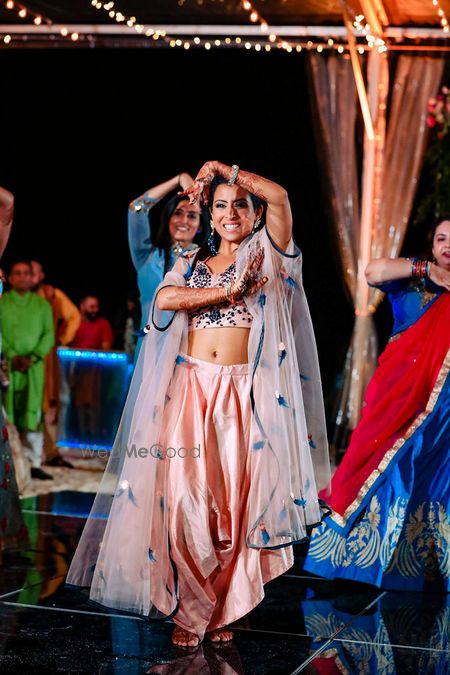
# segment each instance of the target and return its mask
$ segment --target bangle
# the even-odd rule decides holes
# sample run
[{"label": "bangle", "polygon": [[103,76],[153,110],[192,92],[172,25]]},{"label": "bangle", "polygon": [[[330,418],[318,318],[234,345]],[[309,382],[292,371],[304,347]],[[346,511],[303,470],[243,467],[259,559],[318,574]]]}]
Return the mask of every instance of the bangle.
[{"label": "bangle", "polygon": [[429,271],[430,261],[420,261],[417,257],[413,259],[411,269],[411,276],[414,278],[423,278],[428,277]]},{"label": "bangle", "polygon": [[234,164],[231,171],[230,177],[228,181],[228,185],[234,185],[236,181],[238,174],[239,170],[239,166]]}]

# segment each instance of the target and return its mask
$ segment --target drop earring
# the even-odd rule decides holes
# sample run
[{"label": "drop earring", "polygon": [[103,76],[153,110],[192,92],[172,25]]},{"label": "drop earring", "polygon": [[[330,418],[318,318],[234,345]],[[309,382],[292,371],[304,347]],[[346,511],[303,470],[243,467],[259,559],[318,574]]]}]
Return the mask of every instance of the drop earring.
[{"label": "drop earring", "polygon": [[207,243],[211,253],[213,256],[217,255],[217,251],[215,246],[214,233],[214,225],[212,219],[210,220],[211,230],[211,231],[208,237]]},{"label": "drop earring", "polygon": [[252,232],[251,233],[253,234],[259,226],[261,222],[261,218],[259,215],[255,220],[253,226]]}]

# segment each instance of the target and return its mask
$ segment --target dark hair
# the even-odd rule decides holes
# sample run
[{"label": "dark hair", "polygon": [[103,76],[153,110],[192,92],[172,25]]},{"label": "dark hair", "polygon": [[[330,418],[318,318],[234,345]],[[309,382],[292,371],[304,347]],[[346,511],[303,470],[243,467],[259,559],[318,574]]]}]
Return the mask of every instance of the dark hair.
[{"label": "dark hair", "polygon": [[82,296],[79,302],[80,304],[84,302],[87,298],[91,298],[95,299],[100,305],[100,303],[98,295],[91,293],[87,293]]},{"label": "dark hair", "polygon": [[436,231],[440,224],[446,221],[450,221],[450,213],[442,213],[439,217],[435,219],[427,234],[426,249],[421,257],[425,259],[431,259],[432,255],[432,251],[434,238]]},{"label": "dark hair", "polygon": [[432,242],[434,238],[436,231],[440,224],[446,221],[450,221],[450,213],[442,213],[434,222],[432,226],[429,235],[431,243]]},{"label": "dark hair", "polygon": [[8,277],[10,273],[11,274],[14,267],[19,264],[24,264],[28,266],[30,270],[31,274],[32,272],[32,268],[31,261],[28,259],[18,259],[12,263],[9,267]]},{"label": "dark hair", "polygon": [[[265,224],[265,218],[267,207],[267,203],[257,196],[250,192],[249,193],[252,203],[255,210],[262,207],[263,211],[261,217],[261,222],[256,231],[260,230]],[[192,271],[194,270],[198,260],[199,261],[207,259],[211,254],[207,240],[200,247],[195,256],[192,266]],[[209,194],[209,207],[211,208],[216,190],[219,185],[227,184],[227,180],[221,176],[216,176],[211,183]],[[221,238],[216,229],[214,231],[214,241],[216,250],[219,249]]]},{"label": "dark hair", "polygon": [[[158,248],[163,249],[165,254],[164,275],[170,268],[170,250],[172,243],[169,230],[169,222],[175,210],[182,201],[188,201],[188,197],[183,195],[176,195],[167,201],[161,213],[159,226],[152,238],[153,245]],[[195,235],[193,242],[201,245],[206,239],[208,228],[208,214],[205,207],[201,207],[200,218],[200,232]]]}]

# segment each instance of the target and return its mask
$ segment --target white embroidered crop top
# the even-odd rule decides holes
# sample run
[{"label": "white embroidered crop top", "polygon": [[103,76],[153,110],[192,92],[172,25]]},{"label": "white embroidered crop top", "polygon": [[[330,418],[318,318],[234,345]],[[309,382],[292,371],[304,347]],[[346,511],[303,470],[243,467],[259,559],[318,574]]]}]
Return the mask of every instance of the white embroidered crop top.
[{"label": "white embroidered crop top", "polygon": [[[237,300],[234,305],[230,303],[221,305],[207,306],[196,309],[188,313],[188,331],[204,328],[221,327],[225,327],[229,326],[250,328],[253,318],[248,310],[244,300]],[[187,281],[187,287],[198,288],[223,287],[224,282],[231,282],[235,281],[235,261],[225,270],[219,273],[212,273],[204,261],[199,260],[196,264],[194,271]]]}]

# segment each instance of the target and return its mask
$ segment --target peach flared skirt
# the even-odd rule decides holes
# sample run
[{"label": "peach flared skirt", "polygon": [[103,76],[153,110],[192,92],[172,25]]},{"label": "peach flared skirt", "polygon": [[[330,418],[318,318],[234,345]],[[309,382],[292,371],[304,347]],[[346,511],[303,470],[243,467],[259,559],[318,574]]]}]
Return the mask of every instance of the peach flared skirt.
[{"label": "peach flared skirt", "polygon": [[227,625],[243,616],[260,603],[264,596],[263,585],[288,570],[293,564],[292,547],[273,550],[249,548],[245,542],[248,527],[247,504],[251,480],[249,438],[251,426],[254,422],[251,409],[250,392],[251,377],[248,364],[219,365],[181,354],[169,387],[163,419],[160,442],[168,462],[167,487],[171,557],[178,573],[179,607],[173,618],[178,625],[202,637],[205,632]]}]

